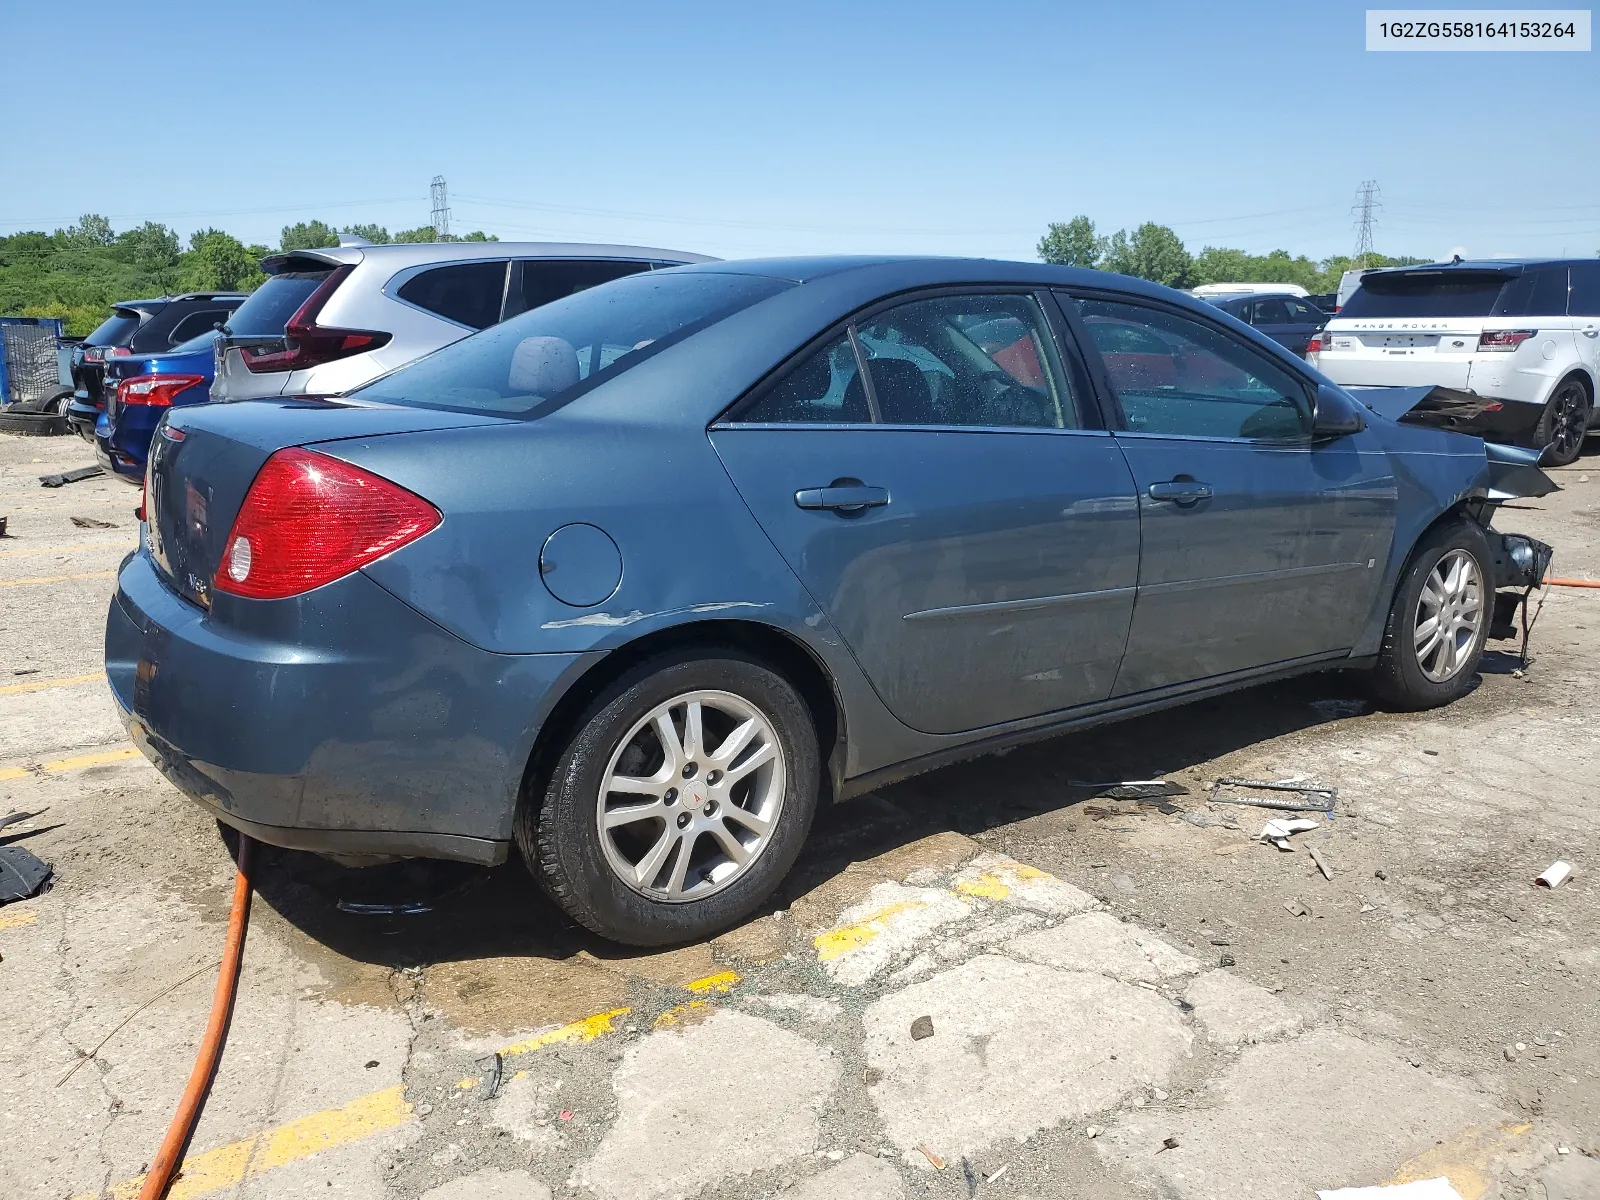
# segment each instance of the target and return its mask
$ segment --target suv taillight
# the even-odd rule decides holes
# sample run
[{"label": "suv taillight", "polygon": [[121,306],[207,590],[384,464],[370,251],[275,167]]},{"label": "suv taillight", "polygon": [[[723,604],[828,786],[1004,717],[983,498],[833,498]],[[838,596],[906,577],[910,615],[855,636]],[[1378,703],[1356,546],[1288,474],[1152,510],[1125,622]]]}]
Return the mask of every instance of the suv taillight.
[{"label": "suv taillight", "polygon": [[252,374],[300,370],[382,347],[392,338],[388,332],[333,328],[316,325],[316,318],[328,300],[355,267],[347,264],[333,270],[285,324],[284,349],[268,350],[252,347],[241,347],[240,354],[246,367]]},{"label": "suv taillight", "polygon": [[1538,330],[1496,330],[1482,332],[1479,337],[1477,349],[1482,351],[1513,352],[1525,341],[1536,336]]},{"label": "suv taillight", "polygon": [[204,376],[187,374],[134,376],[119,382],[116,391],[117,404],[122,407],[136,406],[169,407],[179,394],[206,381]]},{"label": "suv taillight", "polygon": [[1312,335],[1307,347],[1307,355],[1317,354],[1321,352],[1324,346],[1324,335],[1322,331],[1318,331]]},{"label": "suv taillight", "polygon": [[215,590],[253,599],[279,599],[297,595],[337,580],[431,532],[443,519],[438,510],[419,496],[383,478],[329,456],[297,447],[274,452],[254,479],[232,527],[214,581]]}]

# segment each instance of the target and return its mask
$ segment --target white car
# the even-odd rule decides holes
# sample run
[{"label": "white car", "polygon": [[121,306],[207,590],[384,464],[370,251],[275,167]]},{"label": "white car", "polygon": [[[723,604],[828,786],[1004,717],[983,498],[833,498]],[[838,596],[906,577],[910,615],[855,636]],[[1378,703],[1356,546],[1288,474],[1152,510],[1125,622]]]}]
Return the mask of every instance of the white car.
[{"label": "white car", "polygon": [[374,245],[357,240],[353,245],[278,253],[261,260],[268,278],[229,318],[215,342],[216,376],[210,395],[214,402],[291,395],[337,395],[520,312],[620,277],[654,269],[716,260],[701,255],[633,246],[546,243],[462,242]]},{"label": "white car", "polygon": [[1472,394],[1484,401],[1481,427],[1473,429],[1546,450],[1545,462],[1563,466],[1576,460],[1595,417],[1596,386],[1600,378],[1600,259],[1457,261],[1450,263],[1367,272],[1356,291],[1309,348],[1306,358],[1333,382],[1350,387],[1408,387],[1434,385]]}]

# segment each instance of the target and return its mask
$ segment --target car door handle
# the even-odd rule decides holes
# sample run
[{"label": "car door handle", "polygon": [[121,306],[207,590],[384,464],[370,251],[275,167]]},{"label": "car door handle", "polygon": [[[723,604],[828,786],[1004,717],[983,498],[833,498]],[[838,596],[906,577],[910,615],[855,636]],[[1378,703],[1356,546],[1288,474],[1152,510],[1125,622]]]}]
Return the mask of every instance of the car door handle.
[{"label": "car door handle", "polygon": [[1188,503],[1211,498],[1214,494],[1211,485],[1196,480],[1174,480],[1169,482],[1152,483],[1147,491],[1153,500]]},{"label": "car door handle", "polygon": [[1592,338],[1600,337],[1600,328],[1589,326],[1581,330],[1584,336]]},{"label": "car door handle", "polygon": [[889,494],[886,488],[864,485],[841,485],[797,490],[794,498],[797,506],[803,509],[848,512],[858,512],[869,508],[887,505],[889,501]]}]

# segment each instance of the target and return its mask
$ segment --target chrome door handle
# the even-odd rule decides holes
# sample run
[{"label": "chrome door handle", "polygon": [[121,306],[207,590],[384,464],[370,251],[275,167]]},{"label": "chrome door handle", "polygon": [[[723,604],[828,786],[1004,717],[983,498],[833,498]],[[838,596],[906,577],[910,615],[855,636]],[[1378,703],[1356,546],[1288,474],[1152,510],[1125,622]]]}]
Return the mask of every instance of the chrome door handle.
[{"label": "chrome door handle", "polygon": [[828,510],[846,513],[859,512],[869,508],[887,505],[889,501],[889,494],[886,488],[863,485],[839,485],[797,490],[794,497],[797,507],[810,510]]},{"label": "chrome door handle", "polygon": [[1152,500],[1167,501],[1183,504],[1211,498],[1214,494],[1211,485],[1196,480],[1175,480],[1151,484],[1147,492]]},{"label": "chrome door handle", "polygon": [[1586,327],[1580,331],[1583,335],[1592,338],[1600,337],[1600,328],[1594,327]]}]

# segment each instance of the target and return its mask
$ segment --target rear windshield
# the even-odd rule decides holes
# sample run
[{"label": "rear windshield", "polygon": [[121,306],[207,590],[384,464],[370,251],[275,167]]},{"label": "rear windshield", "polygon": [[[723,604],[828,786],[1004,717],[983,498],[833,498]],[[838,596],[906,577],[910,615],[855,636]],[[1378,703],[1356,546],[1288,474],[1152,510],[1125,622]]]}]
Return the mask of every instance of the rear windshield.
[{"label": "rear windshield", "polygon": [[1489,317],[1493,312],[1503,289],[1514,277],[1502,272],[1452,272],[1448,274],[1370,274],[1363,278],[1359,287],[1339,311],[1339,318]]},{"label": "rear windshield", "polygon": [[138,313],[132,310],[118,309],[83,341],[85,345],[108,347],[126,346],[140,326],[140,319]]},{"label": "rear windshield", "polygon": [[287,272],[271,276],[253,292],[226,322],[228,332],[235,336],[269,337],[281,335],[287,322],[317,288],[334,271],[331,267],[325,270]]},{"label": "rear windshield", "polygon": [[679,274],[668,271],[626,277],[549,303],[448,346],[353,393],[362,399],[474,413],[533,418],[552,410],[679,341],[793,285],[790,281],[758,276],[698,272]]}]

